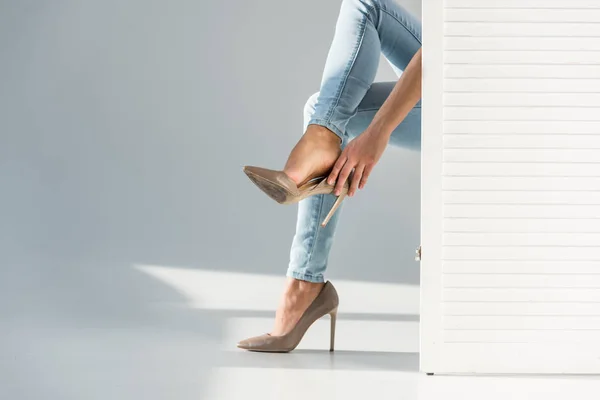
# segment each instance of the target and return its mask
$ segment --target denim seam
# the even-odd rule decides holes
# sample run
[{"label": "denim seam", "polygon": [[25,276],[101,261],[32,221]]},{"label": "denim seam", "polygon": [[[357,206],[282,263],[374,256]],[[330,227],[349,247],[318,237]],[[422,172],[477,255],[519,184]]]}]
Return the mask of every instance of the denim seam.
[{"label": "denim seam", "polygon": [[[420,44],[422,44],[422,40],[418,37],[417,36],[412,29],[408,28],[408,26],[394,15],[384,8],[379,5],[380,4],[376,4],[372,7],[379,11],[384,13],[391,17],[404,27],[404,29],[410,33]],[[367,8],[371,8],[371,6],[366,4]]]},{"label": "denim seam", "polygon": [[290,269],[288,269],[287,276],[290,277],[297,279],[304,280],[311,282],[324,282],[324,278],[322,274],[315,275],[310,273],[300,272],[296,270]]},{"label": "denim seam", "polygon": [[344,134],[342,130],[337,126],[333,123],[324,119],[320,119],[316,118],[316,119],[310,119],[308,125],[314,124],[323,126],[331,130],[338,136],[342,139],[344,138]]},{"label": "denim seam", "polygon": [[381,10],[385,13],[394,19],[405,28],[405,30],[409,32],[419,43],[420,44],[422,44],[422,39],[417,36],[412,29],[409,28],[404,22],[400,20],[395,16],[389,12],[385,10]]},{"label": "denim seam", "polygon": [[[379,108],[373,108],[357,110],[357,113],[373,111],[378,111],[380,110],[380,106]],[[418,106],[416,105],[412,108],[421,108],[421,106]],[[412,109],[411,110],[412,112]]]},{"label": "denim seam", "polygon": [[[319,235],[320,231],[319,220],[320,220],[323,209],[324,202],[325,196],[326,195],[322,194],[320,196],[320,203],[318,209],[317,217],[315,223],[317,224],[316,233],[314,236],[309,253],[307,263],[305,264],[309,265],[312,259],[312,255],[314,254],[314,249],[318,240]],[[306,270],[306,265],[305,268]]]},{"label": "denim seam", "polygon": [[366,24],[368,17],[364,15],[360,27],[360,39],[355,46],[353,50],[351,62],[344,72],[344,80],[340,88],[336,94],[336,100],[334,105],[330,109],[325,119],[329,122],[334,110],[337,106],[341,97],[342,93],[345,88],[348,78],[356,61],[358,53],[364,39],[365,34],[366,30]]},{"label": "denim seam", "polygon": [[396,16],[392,14],[388,11],[382,8],[379,9],[394,19],[405,28],[405,30],[409,32],[420,44],[422,44],[422,40],[418,37],[417,36],[412,29],[409,29],[407,25],[403,22],[399,20]]}]

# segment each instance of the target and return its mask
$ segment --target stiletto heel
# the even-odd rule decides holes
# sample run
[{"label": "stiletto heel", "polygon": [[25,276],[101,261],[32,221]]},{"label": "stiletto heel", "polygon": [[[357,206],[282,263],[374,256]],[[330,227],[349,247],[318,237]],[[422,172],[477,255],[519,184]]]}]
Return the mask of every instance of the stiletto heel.
[{"label": "stiletto heel", "polygon": [[321,224],[322,227],[325,227],[334,214],[338,207],[340,206],[347,194],[347,190],[345,187],[342,192],[338,197],[328,214],[325,218]]},{"label": "stiletto heel", "polygon": [[337,306],[330,314],[331,323],[330,332],[330,352],[334,352],[335,338],[335,332],[337,316]]},{"label": "stiletto heel", "polygon": [[300,319],[292,329],[286,334],[279,336],[274,336],[267,334],[247,339],[238,343],[238,347],[246,350],[262,352],[288,352],[295,349],[308,329],[315,321],[328,314],[331,316],[331,332],[330,351],[333,351],[335,330],[335,325],[339,300],[337,292],[334,287],[330,282],[326,282],[319,294],[303,314]]}]

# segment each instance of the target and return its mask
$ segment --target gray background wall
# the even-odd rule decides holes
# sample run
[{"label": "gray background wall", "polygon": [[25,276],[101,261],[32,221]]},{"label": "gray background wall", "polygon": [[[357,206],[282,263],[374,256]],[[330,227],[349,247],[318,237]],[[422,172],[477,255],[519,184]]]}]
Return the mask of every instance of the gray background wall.
[{"label": "gray background wall", "polygon": [[[340,1],[262,2],[204,0],[57,1],[1,0],[0,5],[0,249],[0,316],[3,328],[1,372],[9,384],[0,386],[0,393],[25,398],[39,393],[54,394],[56,398],[81,398],[88,381],[80,376],[69,388],[56,383],[85,359],[86,349],[112,345],[103,332],[94,342],[96,328],[113,328],[128,333],[113,340],[123,349],[156,347],[155,339],[128,341],[144,328],[163,334],[218,336],[219,323],[210,323],[212,317],[166,312],[151,307],[152,300],[178,299],[181,295],[131,268],[137,263],[259,274],[284,274],[294,228],[296,207],[277,206],[250,184],[240,170],[247,163],[280,168],[301,134],[303,104],[318,88],[323,64],[332,36]],[[347,202],[332,256],[329,278],[418,284],[418,267],[411,259],[418,242],[419,208],[419,153],[390,148],[377,168],[366,190]],[[137,390],[134,381],[113,370],[110,376],[128,390]],[[98,371],[113,363],[114,353],[97,354]],[[395,80],[390,68],[383,63],[378,80]],[[139,361],[123,355],[121,368],[135,368]],[[169,348],[175,363],[193,362],[193,355],[177,359],[177,349]],[[50,368],[60,354],[71,369]],[[419,13],[419,1],[403,1],[414,13]]]}]

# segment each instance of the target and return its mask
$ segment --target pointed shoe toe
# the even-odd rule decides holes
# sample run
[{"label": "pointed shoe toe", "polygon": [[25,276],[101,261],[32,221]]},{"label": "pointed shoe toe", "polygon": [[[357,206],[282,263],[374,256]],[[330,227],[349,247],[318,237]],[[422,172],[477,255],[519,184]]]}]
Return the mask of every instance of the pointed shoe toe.
[{"label": "pointed shoe toe", "polygon": [[273,351],[273,343],[277,342],[277,338],[267,334],[262,335],[246,339],[238,342],[237,347],[245,350],[254,351]]}]

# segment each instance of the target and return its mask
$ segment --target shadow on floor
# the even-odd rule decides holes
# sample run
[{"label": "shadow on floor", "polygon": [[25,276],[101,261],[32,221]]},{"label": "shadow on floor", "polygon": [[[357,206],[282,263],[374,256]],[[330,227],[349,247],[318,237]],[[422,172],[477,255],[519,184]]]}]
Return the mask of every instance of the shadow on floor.
[{"label": "shadow on floor", "polygon": [[[384,313],[345,313],[341,312],[337,315],[339,320],[358,321],[382,321],[405,322],[419,322],[420,318],[418,314],[406,314]],[[221,318],[273,318],[276,311],[258,310],[219,309],[217,310],[203,310],[203,313]]]},{"label": "shadow on floor", "polygon": [[333,352],[314,350],[299,350],[286,354],[268,353],[257,353],[241,351],[224,352],[220,358],[223,363],[222,367],[253,368],[272,368],[326,370],[378,370],[412,372],[419,372],[419,352],[382,352],[360,351],[349,351],[341,350]]}]

